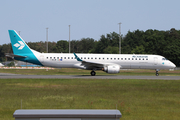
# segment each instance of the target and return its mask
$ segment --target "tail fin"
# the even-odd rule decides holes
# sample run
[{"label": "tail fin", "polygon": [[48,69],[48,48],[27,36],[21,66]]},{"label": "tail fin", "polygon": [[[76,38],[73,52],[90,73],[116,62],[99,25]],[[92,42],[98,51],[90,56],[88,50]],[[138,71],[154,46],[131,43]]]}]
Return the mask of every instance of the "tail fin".
[{"label": "tail fin", "polygon": [[6,56],[10,56],[15,58],[14,59],[22,61],[29,62],[35,64],[42,65],[40,61],[39,61],[37,57],[38,57],[39,54],[42,54],[38,52],[29,48],[29,47],[19,35],[15,30],[9,30],[9,34],[10,38],[13,51],[14,54],[10,54]]},{"label": "tail fin", "polygon": [[28,46],[24,41],[15,30],[9,30],[9,34],[10,38],[13,51],[14,54],[17,55],[29,54],[33,52],[31,50]]}]

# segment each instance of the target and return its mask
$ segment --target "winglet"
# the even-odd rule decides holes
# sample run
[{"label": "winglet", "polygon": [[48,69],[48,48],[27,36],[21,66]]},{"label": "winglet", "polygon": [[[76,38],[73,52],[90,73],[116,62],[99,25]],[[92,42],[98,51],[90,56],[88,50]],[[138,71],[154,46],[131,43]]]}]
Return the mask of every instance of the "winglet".
[{"label": "winglet", "polygon": [[77,60],[78,61],[83,61],[74,53],[73,53],[75,57]]}]

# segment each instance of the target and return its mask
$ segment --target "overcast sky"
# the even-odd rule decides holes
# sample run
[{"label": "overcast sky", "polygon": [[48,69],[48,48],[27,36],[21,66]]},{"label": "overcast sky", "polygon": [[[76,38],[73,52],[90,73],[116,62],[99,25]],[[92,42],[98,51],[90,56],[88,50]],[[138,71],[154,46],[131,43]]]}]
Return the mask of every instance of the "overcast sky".
[{"label": "overcast sky", "polygon": [[180,0],[0,0],[0,45],[10,43],[9,35],[8,30],[12,29],[20,32],[21,37],[27,42],[31,42],[46,41],[46,28],[49,28],[48,33],[49,31],[48,37],[49,41],[69,40],[69,25],[71,25],[71,40],[78,40],[89,37],[99,41],[101,35],[105,35],[112,32],[116,32],[119,33],[119,27],[118,23],[121,22],[121,33],[125,36],[129,30],[134,31],[138,29],[145,31],[149,29],[165,30],[170,30],[171,28],[180,29]]}]

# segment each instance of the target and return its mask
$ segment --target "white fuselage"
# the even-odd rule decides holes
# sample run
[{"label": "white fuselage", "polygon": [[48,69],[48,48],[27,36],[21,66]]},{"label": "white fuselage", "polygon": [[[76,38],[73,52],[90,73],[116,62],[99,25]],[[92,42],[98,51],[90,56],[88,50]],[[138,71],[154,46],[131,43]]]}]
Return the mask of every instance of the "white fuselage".
[{"label": "white fuselage", "polygon": [[[92,62],[92,63],[94,62],[102,64],[104,64],[105,67],[108,63],[108,65],[113,64],[119,65],[121,69],[171,69],[175,68],[175,65],[170,61],[166,59],[162,56],[158,55],[144,55],[126,54],[77,54],[77,56],[81,59],[85,61]],[[45,66],[53,67],[58,68],[76,68],[87,69],[91,69],[94,67],[88,68],[86,67],[81,64],[81,62],[77,61],[72,53],[58,53],[60,54],[52,53],[42,53],[40,54],[36,55],[36,56],[41,63]]]}]

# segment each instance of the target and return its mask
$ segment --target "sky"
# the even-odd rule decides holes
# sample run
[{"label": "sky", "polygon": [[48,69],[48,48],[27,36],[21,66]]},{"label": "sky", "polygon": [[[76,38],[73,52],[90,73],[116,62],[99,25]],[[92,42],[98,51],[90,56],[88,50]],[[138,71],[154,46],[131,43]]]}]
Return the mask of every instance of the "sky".
[{"label": "sky", "polygon": [[20,33],[21,37],[27,42],[33,42],[46,41],[46,28],[48,28],[48,40],[52,42],[56,42],[60,40],[69,40],[69,25],[71,25],[70,30],[70,40],[80,40],[83,38],[92,38],[96,40],[100,39],[101,35],[105,35],[114,32],[119,33],[119,24],[121,21],[121,33],[124,37],[130,30],[132,32],[138,29],[145,31],[149,29],[163,30],[166,31],[175,28],[176,30],[180,30],[180,0],[0,0],[0,45],[10,43],[9,35],[7,30],[15,30]]}]

